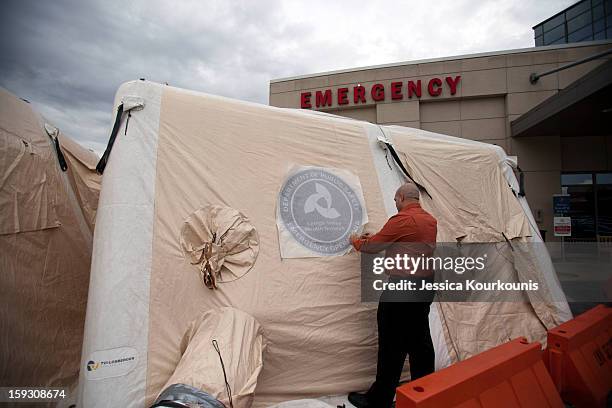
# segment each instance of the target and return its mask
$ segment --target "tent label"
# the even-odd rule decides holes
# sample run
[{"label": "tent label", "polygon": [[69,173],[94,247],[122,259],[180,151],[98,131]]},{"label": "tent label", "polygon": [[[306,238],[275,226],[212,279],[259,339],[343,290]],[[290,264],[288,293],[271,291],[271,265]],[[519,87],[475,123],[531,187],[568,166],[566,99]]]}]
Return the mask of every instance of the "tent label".
[{"label": "tent label", "polygon": [[91,353],[85,365],[87,380],[98,380],[107,378],[123,376],[128,373],[136,366],[137,360],[137,350],[132,347],[122,347],[98,351]]}]

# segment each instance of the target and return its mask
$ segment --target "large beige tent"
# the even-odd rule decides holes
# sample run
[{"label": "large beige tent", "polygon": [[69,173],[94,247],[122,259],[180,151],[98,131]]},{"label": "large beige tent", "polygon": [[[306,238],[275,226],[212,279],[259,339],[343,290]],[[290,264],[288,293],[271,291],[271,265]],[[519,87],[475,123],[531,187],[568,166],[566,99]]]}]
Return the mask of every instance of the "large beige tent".
[{"label": "large beige tent", "polygon": [[[348,248],[347,234],[360,230],[375,231],[396,211],[393,202],[394,190],[406,180],[405,172],[423,187],[422,205],[438,219],[440,242],[485,242],[498,243],[542,241],[513,172],[514,162],[499,147],[408,128],[383,126],[322,114],[270,107],[202,94],[144,81],[122,84],[116,95],[117,135],[107,160],[97,217],[79,392],[81,407],[143,407],[155,400],[166,385],[198,376],[196,367],[206,367],[207,381],[193,380],[202,389],[216,393],[224,380],[221,365],[193,363],[191,375],[186,357],[199,354],[216,356],[208,343],[235,331],[241,338],[219,343],[233,389],[255,390],[253,406],[261,407],[284,401],[325,396],[367,389],[374,376],[376,364],[376,303],[361,302],[360,255]],[[571,317],[547,253],[510,251],[493,266],[509,273],[517,281],[537,280],[543,289],[519,302],[437,303],[432,307],[430,319],[438,369],[518,336],[545,342],[546,330]],[[240,319],[216,318],[210,325],[206,317],[228,307],[247,315]],[[239,379],[231,376],[245,366],[252,368]],[[237,331],[240,321],[252,322]],[[255,339],[262,333],[264,346]],[[228,321],[229,328],[217,322]]]},{"label": "large beige tent", "polygon": [[63,135],[33,110],[30,104],[0,88],[0,351],[0,386],[60,386],[69,387],[75,385],[78,375],[87,297],[92,244],[93,226],[101,177],[94,172],[97,156]]}]

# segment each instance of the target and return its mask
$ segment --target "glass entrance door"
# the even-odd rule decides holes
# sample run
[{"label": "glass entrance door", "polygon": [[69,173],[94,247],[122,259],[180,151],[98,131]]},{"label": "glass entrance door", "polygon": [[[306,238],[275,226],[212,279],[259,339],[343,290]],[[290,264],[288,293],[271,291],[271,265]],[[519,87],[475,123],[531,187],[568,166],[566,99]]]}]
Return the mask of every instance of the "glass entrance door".
[{"label": "glass entrance door", "polygon": [[567,173],[561,175],[561,185],[567,188],[570,197],[570,211],[568,215],[572,218],[572,238],[577,240],[594,241],[603,237],[612,237],[612,173]]}]

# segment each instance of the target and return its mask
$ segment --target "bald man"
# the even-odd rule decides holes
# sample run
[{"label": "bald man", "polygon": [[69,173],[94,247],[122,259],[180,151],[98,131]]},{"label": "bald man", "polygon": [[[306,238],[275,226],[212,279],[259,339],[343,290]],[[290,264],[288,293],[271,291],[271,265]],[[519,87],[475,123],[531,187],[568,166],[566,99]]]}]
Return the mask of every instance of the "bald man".
[{"label": "bald man", "polygon": [[[431,303],[433,299],[433,292],[421,291],[415,294],[398,298],[397,293],[383,292],[379,302],[377,315],[378,331],[378,355],[376,379],[366,394],[353,392],[349,394],[349,401],[358,408],[391,408],[406,357],[409,357],[411,381],[433,372],[435,355],[430,332],[428,316]],[[428,256],[432,255],[436,240],[437,230],[437,220],[421,208],[419,201],[419,190],[413,183],[403,184],[397,191],[394,198],[398,213],[390,218],[380,231],[374,235],[366,234],[359,236],[354,235],[350,237],[353,247],[358,251],[372,253],[385,252],[385,256],[393,258],[397,255],[415,257]],[[387,271],[390,283],[405,280],[415,281],[416,287],[420,289],[422,279],[433,283],[433,271],[422,267],[410,273],[393,269]]]}]

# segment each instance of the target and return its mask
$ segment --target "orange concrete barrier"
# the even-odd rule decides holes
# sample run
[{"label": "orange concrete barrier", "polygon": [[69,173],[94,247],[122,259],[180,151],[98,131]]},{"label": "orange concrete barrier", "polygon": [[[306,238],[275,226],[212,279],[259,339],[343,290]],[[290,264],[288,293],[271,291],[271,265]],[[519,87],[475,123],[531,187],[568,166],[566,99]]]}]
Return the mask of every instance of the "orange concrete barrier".
[{"label": "orange concrete barrier", "polygon": [[519,338],[484,352],[427,376],[400,386],[397,390],[396,408],[436,408],[440,407],[451,408],[502,408],[508,407],[539,408],[552,407],[564,408],[563,403],[543,363],[541,346],[539,342],[530,343],[524,338]]},{"label": "orange concrete barrier", "polygon": [[612,309],[600,305],[549,331],[548,336],[547,357],[549,370],[552,378],[563,399],[578,408],[585,407],[605,407],[607,396],[612,389]]}]

